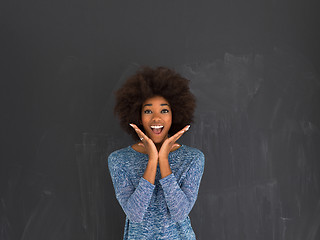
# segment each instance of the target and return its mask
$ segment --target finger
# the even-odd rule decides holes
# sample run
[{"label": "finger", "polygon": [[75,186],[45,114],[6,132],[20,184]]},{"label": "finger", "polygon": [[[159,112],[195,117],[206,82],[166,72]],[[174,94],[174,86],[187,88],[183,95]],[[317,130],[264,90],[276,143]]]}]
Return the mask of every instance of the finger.
[{"label": "finger", "polygon": [[173,148],[178,147],[182,146],[181,145],[177,143],[174,143],[173,146]]},{"label": "finger", "polygon": [[171,151],[178,147],[180,147],[180,144],[176,143],[174,143],[170,150]]},{"label": "finger", "polygon": [[144,131],[142,131],[134,124],[128,124],[132,127],[133,127],[139,137],[141,141],[146,140],[149,138],[142,132]]},{"label": "finger", "polygon": [[128,124],[132,127],[133,127],[140,139],[141,140],[145,139],[146,137],[144,133],[134,124]]}]

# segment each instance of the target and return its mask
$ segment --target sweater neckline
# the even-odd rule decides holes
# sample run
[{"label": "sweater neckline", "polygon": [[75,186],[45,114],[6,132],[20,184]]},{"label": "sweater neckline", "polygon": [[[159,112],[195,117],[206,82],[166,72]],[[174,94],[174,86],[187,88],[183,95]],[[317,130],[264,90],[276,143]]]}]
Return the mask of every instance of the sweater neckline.
[{"label": "sweater neckline", "polygon": [[[169,156],[172,155],[176,154],[178,152],[184,148],[185,146],[184,144],[180,144],[182,145],[177,149],[176,150],[169,153]],[[134,149],[133,149],[131,145],[130,144],[128,148],[132,151],[138,154],[140,154],[144,156],[147,156],[147,154],[139,152]]]}]

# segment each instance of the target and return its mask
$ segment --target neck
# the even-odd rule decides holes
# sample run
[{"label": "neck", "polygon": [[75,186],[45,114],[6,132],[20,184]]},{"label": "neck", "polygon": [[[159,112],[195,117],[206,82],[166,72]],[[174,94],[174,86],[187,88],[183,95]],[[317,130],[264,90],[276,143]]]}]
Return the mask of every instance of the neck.
[{"label": "neck", "polygon": [[162,141],[161,143],[155,143],[155,145],[157,149],[158,153],[160,150],[162,145]]},{"label": "neck", "polygon": [[159,152],[163,143],[168,137],[168,135],[159,143],[154,143],[156,147],[158,152]]}]

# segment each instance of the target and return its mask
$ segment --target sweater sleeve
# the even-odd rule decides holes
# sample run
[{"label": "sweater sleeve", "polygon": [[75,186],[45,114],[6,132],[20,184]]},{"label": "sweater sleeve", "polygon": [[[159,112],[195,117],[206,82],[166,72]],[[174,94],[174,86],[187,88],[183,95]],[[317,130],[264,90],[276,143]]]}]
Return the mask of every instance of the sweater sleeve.
[{"label": "sweater sleeve", "polygon": [[141,176],[138,186],[135,188],[125,172],[125,170],[115,164],[114,159],[117,156],[111,155],[108,158],[108,165],[114,188],[116,197],[118,201],[125,213],[129,220],[133,222],[138,223],[142,221],[145,213],[150,202],[155,186]]},{"label": "sweater sleeve", "polygon": [[177,182],[175,175],[173,173],[160,180],[159,181],[162,186],[164,193],[167,205],[172,219],[177,222],[182,221],[187,217],[192,209],[197,198],[200,182],[203,174],[204,168],[204,156],[202,152],[198,156],[194,161],[191,166],[188,170],[185,177],[180,186]]}]

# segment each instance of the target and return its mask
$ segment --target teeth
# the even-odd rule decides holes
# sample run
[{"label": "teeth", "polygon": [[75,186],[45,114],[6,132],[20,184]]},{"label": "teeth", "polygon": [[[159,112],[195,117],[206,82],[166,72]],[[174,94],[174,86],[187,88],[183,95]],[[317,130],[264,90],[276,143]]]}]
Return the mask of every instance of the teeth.
[{"label": "teeth", "polygon": [[163,128],[163,126],[162,126],[151,126],[151,128],[156,128],[154,129]]}]

